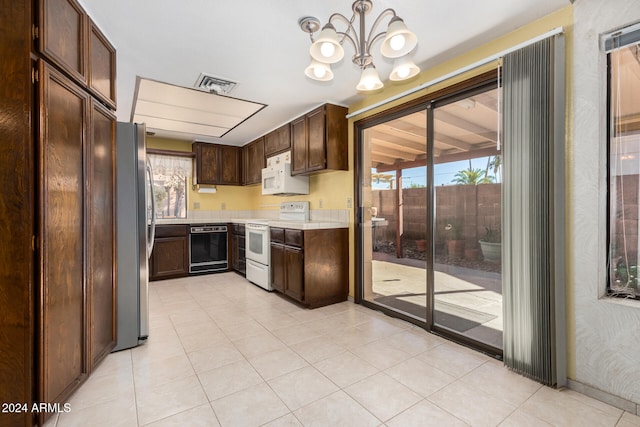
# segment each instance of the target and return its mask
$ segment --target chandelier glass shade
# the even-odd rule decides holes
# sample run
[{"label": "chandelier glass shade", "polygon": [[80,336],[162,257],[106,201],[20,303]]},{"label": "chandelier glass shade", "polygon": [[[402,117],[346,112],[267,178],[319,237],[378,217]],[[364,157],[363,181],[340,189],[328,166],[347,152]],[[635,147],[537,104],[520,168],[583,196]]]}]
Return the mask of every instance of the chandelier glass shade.
[{"label": "chandelier glass shade", "polygon": [[316,60],[312,59],[311,63],[305,70],[305,75],[310,78],[315,80],[322,81],[328,81],[332,80],[334,76],[329,64],[323,63]]},{"label": "chandelier glass shade", "polygon": [[[362,70],[360,81],[356,87],[359,91],[368,91],[380,89],[383,85],[373,63],[372,48],[377,41],[381,40],[380,53],[386,58],[395,59],[393,69],[388,79],[394,81],[406,80],[418,74],[420,70],[413,62],[409,55],[417,46],[417,36],[408,29],[404,22],[393,9],[389,8],[381,12],[374,22],[367,36],[365,30],[365,15],[373,8],[372,0],[356,0],[352,6],[353,14],[350,19],[339,13],[332,14],[329,20],[314,40],[314,33],[320,30],[320,21],[313,17],[304,17],[299,20],[299,24],[302,30],[308,33],[312,42],[309,52],[311,57],[311,63],[305,70],[305,75],[312,79],[322,81],[329,81],[334,77],[330,66],[342,60],[344,56],[343,42],[349,41],[353,47],[355,52],[351,61]],[[376,33],[377,29],[386,17],[391,17],[387,25],[387,30]],[[337,31],[335,24],[343,24],[346,28],[342,31]]]}]

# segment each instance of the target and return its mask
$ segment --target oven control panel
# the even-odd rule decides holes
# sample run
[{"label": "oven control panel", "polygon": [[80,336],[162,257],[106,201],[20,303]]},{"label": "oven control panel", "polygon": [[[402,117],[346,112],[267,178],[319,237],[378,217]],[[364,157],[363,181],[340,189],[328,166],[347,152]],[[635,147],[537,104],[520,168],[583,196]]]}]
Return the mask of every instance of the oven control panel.
[{"label": "oven control panel", "polygon": [[295,201],[293,202],[282,202],[280,205],[280,220],[309,221],[309,201]]},{"label": "oven control panel", "polygon": [[204,233],[227,232],[227,226],[225,225],[216,226],[214,225],[206,225],[202,226],[191,226],[190,230],[191,234]]}]

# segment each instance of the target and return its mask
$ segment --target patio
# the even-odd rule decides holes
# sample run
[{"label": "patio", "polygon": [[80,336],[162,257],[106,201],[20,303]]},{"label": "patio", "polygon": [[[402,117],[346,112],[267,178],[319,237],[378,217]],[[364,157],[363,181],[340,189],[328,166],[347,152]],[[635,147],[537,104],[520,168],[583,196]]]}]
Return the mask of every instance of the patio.
[{"label": "patio", "polygon": [[[434,299],[435,303],[434,323],[481,342],[497,347],[502,349],[502,333],[503,329],[501,279],[500,273],[472,269],[456,265],[435,263],[435,279],[436,287]],[[407,258],[399,258],[385,253],[375,252],[372,263],[373,275],[373,302],[410,315],[418,319],[424,320],[426,315],[426,270],[424,261]]]}]

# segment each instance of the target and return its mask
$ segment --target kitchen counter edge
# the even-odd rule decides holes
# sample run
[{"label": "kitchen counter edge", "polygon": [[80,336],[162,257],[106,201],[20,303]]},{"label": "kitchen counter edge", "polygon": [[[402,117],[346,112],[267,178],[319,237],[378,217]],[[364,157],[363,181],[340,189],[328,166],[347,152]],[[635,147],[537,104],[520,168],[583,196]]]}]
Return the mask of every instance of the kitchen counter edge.
[{"label": "kitchen counter edge", "polygon": [[[272,227],[306,230],[317,229],[349,228],[349,224],[344,222],[324,221],[311,221],[307,222],[297,221],[269,220],[259,219],[260,223],[267,222]],[[160,219],[155,223],[158,225],[191,225],[214,224],[226,224],[230,223],[243,224],[251,223],[252,219],[248,218],[236,219],[218,219],[213,218],[209,219]]]}]

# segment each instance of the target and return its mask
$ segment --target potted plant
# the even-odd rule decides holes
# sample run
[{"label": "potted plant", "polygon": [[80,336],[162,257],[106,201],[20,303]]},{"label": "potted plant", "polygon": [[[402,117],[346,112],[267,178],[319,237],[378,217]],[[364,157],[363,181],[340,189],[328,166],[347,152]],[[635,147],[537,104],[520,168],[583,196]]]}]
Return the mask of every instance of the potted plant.
[{"label": "potted plant", "polygon": [[486,231],[484,236],[479,242],[482,254],[485,260],[489,262],[501,262],[501,235],[499,230],[496,230],[491,227],[485,227]]},{"label": "potted plant", "polygon": [[480,250],[477,243],[474,242],[476,241],[471,240],[465,243],[464,255],[466,259],[470,261],[477,261],[479,257],[480,253]]},{"label": "potted plant", "polygon": [[461,258],[464,256],[464,252],[465,242],[462,238],[462,227],[454,221],[452,220],[447,222],[444,228],[447,236],[447,241],[446,241],[448,256],[451,258]]}]

